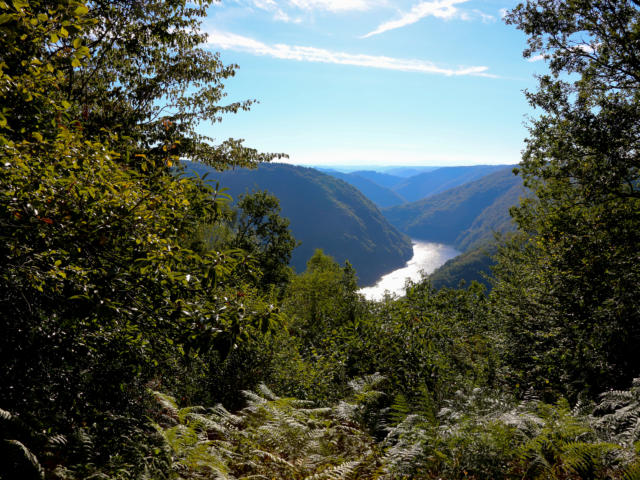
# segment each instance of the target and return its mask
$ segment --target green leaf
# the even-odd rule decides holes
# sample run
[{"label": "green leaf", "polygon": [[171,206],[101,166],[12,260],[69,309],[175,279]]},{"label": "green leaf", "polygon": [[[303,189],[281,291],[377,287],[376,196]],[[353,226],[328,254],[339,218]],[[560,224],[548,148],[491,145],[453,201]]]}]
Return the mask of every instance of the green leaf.
[{"label": "green leaf", "polygon": [[77,16],[82,16],[86,15],[89,11],[89,10],[86,6],[82,5],[79,5],[74,11],[74,15]]},{"label": "green leaf", "polygon": [[15,9],[19,11],[20,10],[29,6],[29,2],[28,1],[20,0],[13,0],[13,2],[12,2]]}]

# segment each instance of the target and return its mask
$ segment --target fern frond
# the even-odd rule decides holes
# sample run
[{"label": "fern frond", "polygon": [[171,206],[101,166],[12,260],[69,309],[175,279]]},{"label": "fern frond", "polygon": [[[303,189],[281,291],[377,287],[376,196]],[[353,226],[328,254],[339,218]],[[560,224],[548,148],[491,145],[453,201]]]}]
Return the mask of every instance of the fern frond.
[{"label": "fern frond", "polygon": [[271,453],[263,450],[257,449],[253,451],[256,455],[261,456],[270,460],[277,464],[285,466],[295,472],[297,471],[297,467],[291,463],[277,455]]},{"label": "fern frond", "polygon": [[10,413],[10,412],[0,408],[0,421],[11,421],[14,419],[14,415]]},{"label": "fern frond", "polygon": [[67,438],[63,435],[56,435],[49,437],[47,440],[48,445],[51,446],[62,447],[68,444],[68,442]]},{"label": "fern frond", "polygon": [[344,480],[348,479],[354,475],[360,463],[359,461],[349,461],[336,466],[328,468],[318,473],[311,476],[307,476],[304,480],[320,480],[324,479],[335,480]]},{"label": "fern frond", "polygon": [[[13,447],[11,450],[15,453],[17,462],[25,467],[26,470],[22,469],[27,478],[35,478],[44,479],[44,470],[35,455],[21,442],[17,440],[4,440],[5,443]],[[7,461],[10,459],[6,458],[2,461]]]},{"label": "fern frond", "polygon": [[636,461],[636,463],[630,465],[623,469],[622,476],[623,480],[640,480],[640,462]]}]

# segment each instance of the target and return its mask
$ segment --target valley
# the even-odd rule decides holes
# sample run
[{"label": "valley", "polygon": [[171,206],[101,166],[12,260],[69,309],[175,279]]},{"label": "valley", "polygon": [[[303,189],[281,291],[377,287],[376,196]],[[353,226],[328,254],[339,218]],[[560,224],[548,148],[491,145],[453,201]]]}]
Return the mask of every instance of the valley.
[{"label": "valley", "polygon": [[[203,176],[211,183],[219,182],[220,187],[236,201],[244,195],[265,190],[279,198],[282,216],[290,221],[290,228],[299,245],[294,249],[290,264],[296,272],[303,272],[309,259],[318,248],[341,264],[348,260],[355,268],[363,294],[371,298],[380,298],[386,290],[401,295],[406,277],[415,281],[420,279],[420,270],[433,275],[434,286],[456,287],[462,279],[468,284],[474,279],[488,285],[482,276],[490,271],[493,233],[513,230],[508,208],[517,203],[524,192],[521,180],[512,173],[512,166],[490,165],[413,169],[406,167],[369,169],[346,172],[325,168],[315,169],[271,162],[256,169],[238,169],[220,172],[200,164],[187,164],[187,171]],[[421,196],[417,201],[407,201],[405,197],[413,198]]]},{"label": "valley", "polygon": [[428,242],[413,240],[413,256],[405,266],[382,276],[376,284],[372,286],[363,288],[358,292],[362,294],[369,300],[381,300],[387,294],[398,296],[403,296],[407,280],[413,282],[417,282],[421,281],[423,277],[432,273],[446,262],[458,256],[460,252],[453,248],[446,245]]}]

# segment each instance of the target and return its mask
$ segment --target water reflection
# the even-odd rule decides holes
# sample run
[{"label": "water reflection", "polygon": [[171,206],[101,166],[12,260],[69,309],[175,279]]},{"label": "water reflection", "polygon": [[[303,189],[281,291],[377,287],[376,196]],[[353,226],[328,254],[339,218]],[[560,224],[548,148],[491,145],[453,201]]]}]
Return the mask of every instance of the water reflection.
[{"label": "water reflection", "polygon": [[369,299],[378,300],[384,297],[385,292],[400,295],[404,295],[404,288],[407,277],[414,281],[420,280],[422,272],[429,274],[448,260],[462,253],[452,247],[441,244],[413,240],[413,256],[406,266],[383,276],[374,286],[361,289],[359,292]]}]

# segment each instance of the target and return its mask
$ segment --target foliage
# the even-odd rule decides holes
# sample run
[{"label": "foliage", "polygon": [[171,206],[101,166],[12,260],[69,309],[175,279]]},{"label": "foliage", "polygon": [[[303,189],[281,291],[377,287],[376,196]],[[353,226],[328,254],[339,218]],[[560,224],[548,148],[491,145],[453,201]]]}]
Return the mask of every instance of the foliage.
[{"label": "foliage", "polygon": [[[536,194],[512,212],[521,230],[530,236],[527,244],[513,244],[514,253],[504,253],[503,258],[517,259],[519,272],[515,272],[515,263],[500,270],[499,280],[505,286],[496,290],[497,313],[507,328],[507,354],[517,358],[516,350],[526,349],[531,337],[536,339],[519,366],[523,371],[537,372],[548,366],[553,387],[575,398],[582,390],[592,396],[606,388],[624,386],[640,369],[639,358],[635,351],[640,337],[640,322],[637,304],[639,279],[640,209],[638,146],[640,122],[640,80],[637,56],[640,13],[637,2],[554,2],[543,0],[525,2],[512,11],[506,19],[529,35],[529,46],[524,55],[542,54],[548,61],[552,73],[540,77],[538,90],[527,94],[531,104],[543,113],[531,122],[530,133],[520,170],[526,184]],[[535,376],[523,380],[529,385],[536,385]],[[517,300],[510,291],[531,299]],[[548,346],[537,349],[543,340]],[[529,259],[520,254],[529,251]]]},{"label": "foliage", "polygon": [[173,399],[165,395],[156,394],[162,407],[157,426],[171,453],[174,471],[182,478],[324,478],[433,479],[437,478],[560,479],[633,478],[636,467],[633,446],[616,438],[598,427],[602,409],[610,409],[611,415],[624,416],[631,412],[626,406],[611,407],[612,397],[635,396],[637,388],[606,395],[600,404],[571,410],[564,399],[555,404],[546,404],[533,398],[518,402],[509,396],[485,389],[459,390],[444,404],[435,417],[427,418],[419,410],[387,429],[387,435],[381,443],[368,434],[364,416],[381,393],[375,390],[382,378],[376,374],[350,383],[354,391],[349,398],[326,408],[312,407],[308,401],[279,397],[262,384],[257,393],[246,392],[247,406],[234,415],[221,406],[210,409],[199,407],[179,408]]},{"label": "foliage", "polygon": [[[638,312],[638,104],[638,9],[636,3],[554,2],[539,0],[517,7],[507,18],[531,35],[530,46],[548,56],[552,72],[528,98],[545,111],[533,124],[521,171],[535,195],[513,211],[521,230],[500,246],[491,298],[477,282],[466,290],[436,289],[427,281],[407,282],[405,296],[371,303],[358,294],[356,270],[316,250],[303,273],[293,276],[287,266],[295,244],[276,198],[264,192],[240,197],[234,214],[226,191],[184,171],[181,160],[195,159],[217,169],[270,159],[232,140],[216,146],[195,132],[196,125],[250,106],[251,102],[221,105],[223,82],[234,72],[203,47],[199,21],[210,2],[158,1],[0,1],[0,439],[0,478],[76,479],[87,478],[425,478],[631,479],[640,477],[640,380],[620,391],[640,368],[635,350],[640,334]],[[407,240],[389,228],[374,207],[342,182],[298,168],[279,165],[258,171],[266,177],[288,172],[290,198],[330,199],[334,208],[314,217],[314,226],[330,231],[332,223],[350,220],[348,233],[385,269],[389,257],[404,258]],[[360,236],[360,222],[376,225],[388,249],[378,250],[378,241]],[[490,225],[504,198],[479,220],[474,225]],[[177,406],[223,402],[213,409]],[[221,179],[247,174],[243,169]]]},{"label": "foliage", "polygon": [[496,245],[490,242],[463,253],[449,260],[439,267],[432,273],[428,277],[434,288],[438,289],[443,287],[452,288],[468,285],[475,281],[484,285],[487,289],[491,289],[490,275],[491,277],[491,268],[495,263],[492,257],[496,252]]},{"label": "foliage", "polygon": [[240,196],[237,205],[238,211],[235,221],[235,237],[232,242],[233,247],[241,249],[256,258],[259,269],[262,273],[261,286],[274,286],[283,288],[289,280],[292,271],[288,267],[293,250],[298,244],[289,231],[289,221],[280,216],[280,208],[278,199],[264,190],[263,192]]},{"label": "foliage", "polygon": [[[636,469],[637,455],[632,445],[601,429],[601,411],[611,405],[607,402],[615,395],[607,394],[601,403],[594,407],[585,406],[571,410],[564,399],[552,405],[530,398],[518,403],[505,395],[477,388],[470,391],[458,391],[439,412],[435,421],[430,421],[419,415],[409,415],[399,424],[390,428],[385,444],[387,448],[382,463],[386,478],[486,478],[569,479],[632,478]],[[611,415],[624,416],[631,411],[619,403]],[[634,395],[635,387],[631,391],[616,392],[618,397]]]},{"label": "foliage", "polygon": [[[152,462],[162,463],[144,416],[149,404],[145,383],[180,385],[178,373],[210,351],[222,358],[247,335],[274,327],[279,315],[258,293],[244,287],[235,271],[246,270],[252,261],[241,250],[195,252],[186,243],[200,223],[216,223],[226,200],[202,182],[175,173],[172,168],[178,156],[190,154],[172,145],[181,141],[174,128],[186,135],[196,119],[205,119],[215,108],[217,86],[232,70],[206,70],[214,60],[195,47],[202,37],[193,33],[193,10],[180,17],[185,2],[146,2],[144,10],[135,2],[106,2],[87,6],[76,1],[44,2],[30,1],[1,2],[0,96],[3,110],[0,125],[0,328],[3,332],[0,348],[0,405],[23,422],[28,430],[66,436],[69,442],[47,460],[46,471],[66,471],[69,478],[104,474],[126,479],[145,475]],[[174,116],[152,126],[145,120],[159,112],[153,104],[161,98],[142,94],[151,87],[169,102],[193,82],[216,79],[196,101],[182,101]],[[136,46],[123,41],[114,32],[100,30],[117,24],[117,34],[141,33]],[[41,459],[49,452],[45,441],[23,448]],[[204,64],[191,58],[189,67],[168,60],[192,56],[208,59]],[[250,160],[240,148],[236,150],[242,164]],[[225,165],[208,151],[207,162]],[[108,99],[114,99],[124,111],[118,111]]]},{"label": "foliage", "polygon": [[359,413],[369,397],[376,394],[372,389],[379,377],[371,377],[352,384],[354,390],[351,402],[343,402],[331,408],[311,408],[308,402],[277,396],[264,385],[259,388],[259,393],[245,392],[247,406],[235,415],[220,406],[208,410],[196,407],[180,409],[170,397],[158,394],[164,408],[164,414],[158,427],[171,449],[174,468],[180,478],[253,478],[327,479],[368,478],[375,469],[378,453],[374,440],[358,426]]}]

